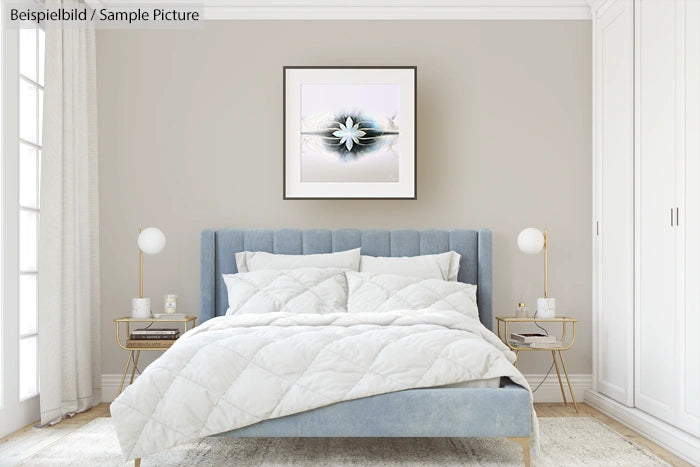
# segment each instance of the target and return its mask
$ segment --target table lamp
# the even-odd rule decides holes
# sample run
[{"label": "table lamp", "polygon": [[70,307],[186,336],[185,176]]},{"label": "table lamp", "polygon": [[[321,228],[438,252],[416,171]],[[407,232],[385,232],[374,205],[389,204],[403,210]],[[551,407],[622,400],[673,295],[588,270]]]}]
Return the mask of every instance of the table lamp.
[{"label": "table lamp", "polygon": [[539,229],[533,228],[526,228],[519,233],[517,240],[518,246],[521,251],[527,254],[536,254],[544,249],[544,298],[537,298],[537,305],[536,318],[555,318],[555,299],[548,296],[548,234],[546,228],[543,233]]},{"label": "table lamp", "polygon": [[138,237],[139,257],[139,298],[132,299],[132,318],[150,318],[150,298],[143,298],[143,254],[154,255],[162,251],[166,243],[166,239],[164,234],[159,228],[149,227],[150,228],[141,229]]}]

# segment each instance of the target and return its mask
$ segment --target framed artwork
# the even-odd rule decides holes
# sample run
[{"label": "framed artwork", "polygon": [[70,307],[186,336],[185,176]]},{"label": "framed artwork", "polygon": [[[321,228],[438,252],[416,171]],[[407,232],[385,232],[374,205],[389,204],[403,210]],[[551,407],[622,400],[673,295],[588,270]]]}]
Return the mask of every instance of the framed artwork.
[{"label": "framed artwork", "polygon": [[284,80],[284,170],[283,191],[284,199],[416,199],[416,67],[405,66],[380,67],[305,67],[287,66],[283,68]]}]

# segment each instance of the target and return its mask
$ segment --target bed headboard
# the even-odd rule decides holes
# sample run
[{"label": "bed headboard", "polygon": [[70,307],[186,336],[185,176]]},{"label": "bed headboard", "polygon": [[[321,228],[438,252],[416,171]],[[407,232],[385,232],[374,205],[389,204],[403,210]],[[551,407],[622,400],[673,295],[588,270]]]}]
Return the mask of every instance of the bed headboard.
[{"label": "bed headboard", "polygon": [[294,229],[269,230],[265,229],[237,230],[230,229],[216,230],[206,229],[201,232],[200,323],[216,316],[224,315],[228,307],[228,297],[222,274],[237,273],[234,253],[241,251],[263,251],[280,254],[311,254],[337,252],[360,247],[362,255],[381,256],[414,256],[441,253],[453,250],[461,254],[459,281],[477,285],[477,300],[481,322],[489,329],[493,329],[492,302],[492,235],[490,229],[470,230],[371,230],[341,229],[337,230],[317,229],[302,230]]}]

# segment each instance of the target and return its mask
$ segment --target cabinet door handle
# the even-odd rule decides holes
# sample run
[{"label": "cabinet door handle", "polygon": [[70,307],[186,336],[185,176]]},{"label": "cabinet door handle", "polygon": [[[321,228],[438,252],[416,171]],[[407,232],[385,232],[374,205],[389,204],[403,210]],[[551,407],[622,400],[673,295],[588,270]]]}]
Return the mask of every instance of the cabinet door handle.
[{"label": "cabinet door handle", "polygon": [[596,236],[599,236],[599,221],[596,221]]},{"label": "cabinet door handle", "polygon": [[671,208],[670,211],[670,225],[673,226],[674,226],[673,213],[673,208]]},{"label": "cabinet door handle", "polygon": [[676,207],[676,226],[680,225],[679,224],[679,209],[680,208]]}]

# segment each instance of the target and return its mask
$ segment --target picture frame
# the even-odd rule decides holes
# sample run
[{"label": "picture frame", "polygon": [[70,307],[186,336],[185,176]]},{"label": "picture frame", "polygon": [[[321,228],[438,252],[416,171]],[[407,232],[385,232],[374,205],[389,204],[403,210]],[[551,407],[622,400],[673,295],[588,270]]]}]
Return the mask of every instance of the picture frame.
[{"label": "picture frame", "polygon": [[417,66],[283,66],[283,199],[417,199],[416,136],[416,88]]}]

